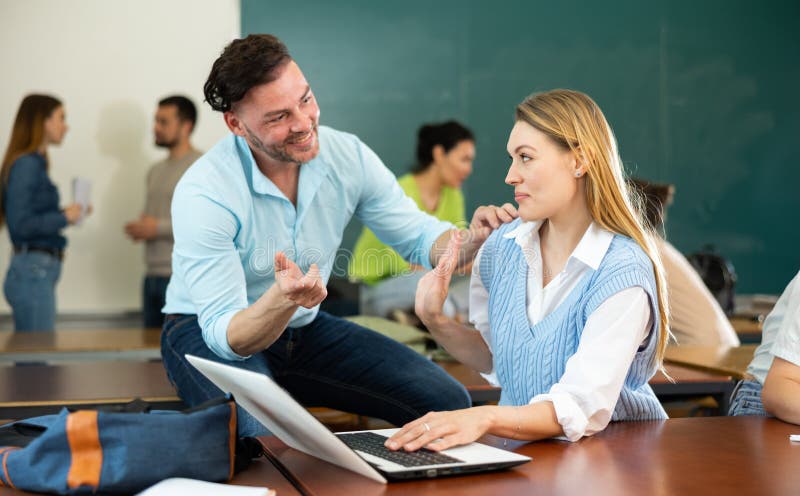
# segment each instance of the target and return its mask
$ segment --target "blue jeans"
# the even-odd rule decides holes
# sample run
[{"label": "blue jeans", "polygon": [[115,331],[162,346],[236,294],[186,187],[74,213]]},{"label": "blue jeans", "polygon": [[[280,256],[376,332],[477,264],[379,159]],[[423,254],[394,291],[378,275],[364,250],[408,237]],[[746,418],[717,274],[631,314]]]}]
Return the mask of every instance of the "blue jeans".
[{"label": "blue jeans", "polygon": [[13,256],[10,263],[4,284],[4,294],[13,312],[15,331],[53,331],[55,326],[56,305],[55,286],[60,276],[62,263],[58,258],[50,254],[36,251],[29,251],[22,253],[18,253]]},{"label": "blue jeans", "polygon": [[170,278],[161,276],[146,276],[143,283],[143,324],[145,328],[162,328],[164,323],[164,315],[161,311],[165,304],[166,291]]},{"label": "blue jeans", "polygon": [[750,380],[742,380],[737,385],[733,391],[728,414],[731,416],[769,416],[765,410],[761,398],[762,385],[759,382]]},{"label": "blue jeans", "polygon": [[[227,361],[214,354],[205,344],[195,314],[166,320],[162,333],[161,344],[162,358],[169,378],[183,401],[192,406],[222,395],[221,391],[186,361],[184,354],[190,354],[268,375],[306,407],[322,406],[382,419],[400,426],[431,411],[462,409],[471,406],[470,398],[464,387],[435,364],[404,345],[348,321],[320,312],[313,322],[303,327],[287,328],[270,347],[244,361]],[[238,411],[238,431],[240,436],[267,435],[265,427],[239,406]]]}]

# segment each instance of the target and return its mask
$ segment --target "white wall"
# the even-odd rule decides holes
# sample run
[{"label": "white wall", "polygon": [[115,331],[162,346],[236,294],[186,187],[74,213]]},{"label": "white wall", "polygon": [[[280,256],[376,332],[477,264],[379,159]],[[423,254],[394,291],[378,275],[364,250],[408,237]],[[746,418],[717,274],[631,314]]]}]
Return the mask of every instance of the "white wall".
[{"label": "white wall", "polygon": [[[4,152],[19,102],[29,92],[47,92],[59,97],[65,104],[69,132],[60,147],[50,149],[51,176],[61,192],[62,204],[71,202],[70,181],[76,175],[92,179],[94,213],[82,226],[66,228],[68,246],[62,277],[58,287],[58,311],[64,313],[111,313],[139,308],[141,280],[144,274],[143,247],[131,243],[123,234],[123,223],[138,216],[144,204],[144,178],[150,164],[164,157],[166,152],[153,146],[151,123],[158,99],[171,93],[182,93],[193,99],[199,110],[199,121],[192,140],[201,151],[209,148],[227,132],[221,117],[202,102],[202,87],[211,65],[224,46],[241,32],[239,0],[57,0],[0,0],[0,135],[0,147]],[[5,277],[11,250],[6,228],[0,234],[0,279]],[[4,298],[0,298],[0,313],[11,312]]]}]

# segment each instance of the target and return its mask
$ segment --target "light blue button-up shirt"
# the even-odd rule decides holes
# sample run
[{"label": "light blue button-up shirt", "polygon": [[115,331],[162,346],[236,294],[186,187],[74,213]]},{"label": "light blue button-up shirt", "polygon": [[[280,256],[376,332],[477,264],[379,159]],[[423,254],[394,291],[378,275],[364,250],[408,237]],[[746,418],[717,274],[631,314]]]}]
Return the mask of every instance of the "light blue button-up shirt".
[{"label": "light blue button-up shirt", "polygon": [[[372,150],[353,135],[319,126],[320,152],[316,158],[301,166],[296,208],[276,186],[261,173],[245,140],[234,135],[227,136],[193,164],[182,177],[175,190],[172,203],[174,245],[172,259],[173,273],[168,287],[164,313],[197,314],[205,343],[220,357],[231,360],[245,359],[232,351],[227,340],[227,329],[233,315],[254,303],[274,282],[274,255],[281,250],[305,272],[313,262],[318,264],[323,280],[327,283],[335,264],[345,274],[348,261],[337,261],[336,256],[346,224],[354,214],[383,241],[412,263],[430,268],[430,250],[436,239],[454,225],[439,220],[419,210],[413,200],[406,196],[391,173]],[[318,312],[318,306],[311,309],[299,308],[288,323],[292,328],[312,322]]]}]

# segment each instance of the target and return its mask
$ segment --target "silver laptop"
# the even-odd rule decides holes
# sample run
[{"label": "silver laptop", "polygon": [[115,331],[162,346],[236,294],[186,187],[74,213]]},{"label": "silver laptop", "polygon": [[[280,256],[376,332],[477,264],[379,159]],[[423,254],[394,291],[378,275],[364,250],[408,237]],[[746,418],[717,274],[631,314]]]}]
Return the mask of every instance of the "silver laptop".
[{"label": "silver laptop", "polygon": [[237,403],[257,419],[276,436],[288,446],[382,483],[393,480],[434,477],[497,470],[511,467],[530,461],[529,457],[477,443],[449,449],[438,453],[424,449],[410,453],[403,451],[394,452],[385,448],[382,443],[398,429],[387,429],[333,434],[270,378],[265,375],[189,355],[185,355],[188,361],[223,391],[233,394]]}]

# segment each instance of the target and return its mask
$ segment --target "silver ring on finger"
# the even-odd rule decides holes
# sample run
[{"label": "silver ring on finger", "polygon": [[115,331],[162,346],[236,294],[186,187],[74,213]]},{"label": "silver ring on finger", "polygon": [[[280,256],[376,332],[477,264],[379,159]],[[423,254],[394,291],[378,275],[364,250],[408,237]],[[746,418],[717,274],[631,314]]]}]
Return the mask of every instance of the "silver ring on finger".
[{"label": "silver ring on finger", "polygon": [[431,429],[427,422],[423,422],[423,425],[428,433],[429,431],[430,433]]}]

